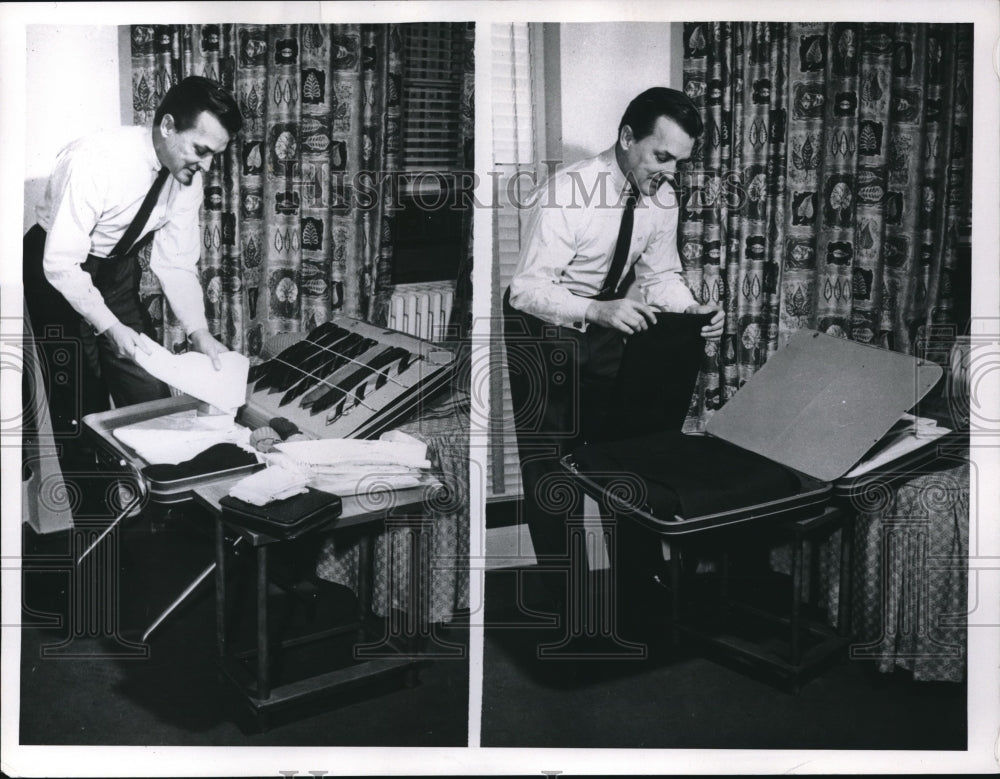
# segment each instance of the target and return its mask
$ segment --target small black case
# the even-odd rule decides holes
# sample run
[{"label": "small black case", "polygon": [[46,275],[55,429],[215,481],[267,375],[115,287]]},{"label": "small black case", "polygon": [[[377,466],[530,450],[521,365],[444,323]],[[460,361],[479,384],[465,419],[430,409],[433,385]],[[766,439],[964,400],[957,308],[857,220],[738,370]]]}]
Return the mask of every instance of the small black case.
[{"label": "small black case", "polygon": [[254,505],[228,495],[220,499],[224,522],[268,535],[276,539],[291,540],[339,516],[342,511],[342,499],[336,495],[309,488],[307,492],[260,506]]}]

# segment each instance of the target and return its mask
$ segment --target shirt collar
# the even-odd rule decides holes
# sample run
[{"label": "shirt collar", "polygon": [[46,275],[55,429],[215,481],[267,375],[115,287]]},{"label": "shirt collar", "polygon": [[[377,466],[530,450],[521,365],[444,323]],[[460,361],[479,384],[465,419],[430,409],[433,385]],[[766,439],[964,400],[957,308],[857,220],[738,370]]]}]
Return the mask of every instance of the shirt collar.
[{"label": "shirt collar", "polygon": [[150,169],[155,175],[163,166],[156,154],[152,139],[152,131],[147,128],[143,136],[143,145],[142,145],[144,157]]},{"label": "shirt collar", "polygon": [[617,143],[600,154],[599,157],[603,165],[609,170],[612,192],[624,202],[624,194],[628,187],[628,181],[617,160],[616,151]]}]

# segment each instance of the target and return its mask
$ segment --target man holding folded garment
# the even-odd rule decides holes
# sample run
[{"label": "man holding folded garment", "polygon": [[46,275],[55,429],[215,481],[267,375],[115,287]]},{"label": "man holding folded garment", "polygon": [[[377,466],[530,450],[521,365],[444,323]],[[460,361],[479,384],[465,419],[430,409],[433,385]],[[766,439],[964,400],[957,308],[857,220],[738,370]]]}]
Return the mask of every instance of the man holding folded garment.
[{"label": "man holding folded garment", "polygon": [[[720,337],[725,314],[715,306],[699,304],[683,281],[677,246],[678,206],[673,184],[678,164],[688,159],[704,125],[696,107],[682,92],[657,86],[640,94],[628,106],[620,122],[616,144],[598,156],[563,168],[538,190],[520,260],[504,300],[505,338],[524,492],[524,511],[538,562],[561,566],[568,558],[566,518],[581,511],[582,496],[560,467],[559,459],[584,442],[625,437],[644,424],[643,409],[631,407],[638,395],[628,382],[647,382],[649,373],[626,371],[627,364],[649,362],[644,358],[623,362],[626,340],[659,328],[660,311],[693,314],[687,318],[668,313],[679,322],[691,381],[676,379],[678,400],[667,418],[680,429],[705,340]],[[621,543],[624,527],[616,529],[620,570],[630,572],[642,567],[634,555],[650,556],[649,544]],[[558,601],[566,599],[558,574],[549,578]],[[653,367],[669,381],[673,364]],[[654,392],[654,406],[666,402]],[[646,354],[664,354],[659,345]]]},{"label": "man holding folded garment", "polygon": [[191,76],[170,88],[156,111],[152,128],[124,127],[87,136],[67,146],[58,157],[41,205],[37,209],[38,223],[25,234],[23,264],[25,306],[42,369],[49,377],[46,387],[54,434],[62,440],[79,434],[81,416],[108,408],[108,395],[118,407],[170,396],[167,386],[135,363],[136,351],[150,352],[139,336],[155,336],[149,315],[139,298],[139,250],[151,238],[150,264],[173,310],[185,328],[193,349],[208,356],[217,370],[220,355],[229,350],[209,333],[198,269],[201,241],[198,213],[203,199],[202,175],[209,170],[214,156],[223,152],[242,127],[242,118],[234,98],[213,80]]}]

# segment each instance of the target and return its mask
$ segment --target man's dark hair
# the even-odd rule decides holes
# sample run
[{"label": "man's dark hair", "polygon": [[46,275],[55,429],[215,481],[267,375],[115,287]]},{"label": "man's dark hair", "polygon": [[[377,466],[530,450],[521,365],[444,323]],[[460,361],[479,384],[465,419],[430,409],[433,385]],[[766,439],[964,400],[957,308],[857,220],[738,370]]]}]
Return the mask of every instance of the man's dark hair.
[{"label": "man's dark hair", "polygon": [[201,113],[206,110],[216,116],[232,138],[238,134],[243,125],[243,118],[234,97],[218,83],[208,78],[197,76],[190,76],[171,87],[161,101],[154,116],[154,126],[158,126],[166,113],[173,115],[176,129],[181,132],[192,127]]},{"label": "man's dark hair", "polygon": [[660,116],[665,116],[676,122],[680,128],[692,138],[697,138],[703,133],[703,121],[698,109],[689,97],[683,92],[665,87],[653,87],[641,93],[630,102],[623,115],[618,130],[619,139],[624,125],[630,125],[635,140],[640,140],[652,134],[654,126]]}]

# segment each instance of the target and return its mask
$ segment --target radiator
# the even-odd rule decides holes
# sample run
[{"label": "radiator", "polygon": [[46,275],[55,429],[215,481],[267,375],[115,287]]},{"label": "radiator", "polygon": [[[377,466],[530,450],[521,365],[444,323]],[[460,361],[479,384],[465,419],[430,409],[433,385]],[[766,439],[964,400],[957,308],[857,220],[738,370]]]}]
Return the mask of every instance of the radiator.
[{"label": "radiator", "polygon": [[445,336],[454,298],[454,281],[440,281],[396,285],[389,304],[388,327],[419,338],[436,342],[442,340]]}]

